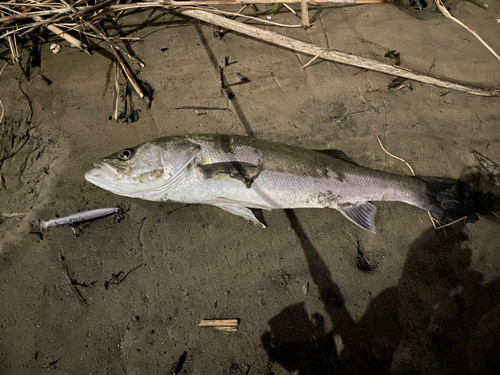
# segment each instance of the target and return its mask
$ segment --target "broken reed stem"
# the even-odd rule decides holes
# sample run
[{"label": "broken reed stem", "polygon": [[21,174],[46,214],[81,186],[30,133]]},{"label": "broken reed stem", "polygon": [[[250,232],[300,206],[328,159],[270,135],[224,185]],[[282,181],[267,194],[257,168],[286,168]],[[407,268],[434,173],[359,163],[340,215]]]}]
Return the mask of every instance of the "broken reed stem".
[{"label": "broken reed stem", "polygon": [[116,122],[118,119],[118,114],[120,98],[120,82],[119,84],[120,79],[120,75],[121,69],[119,64],[117,60],[114,65],[115,65],[115,99],[113,115],[113,118]]},{"label": "broken reed stem", "polygon": [[141,89],[130,69],[121,56],[119,51],[117,51],[113,45],[109,45],[118,62],[122,68],[129,81],[130,82],[141,99],[144,98],[144,94]]},{"label": "broken reed stem", "polygon": [[[88,50],[88,46],[76,38],[71,35],[66,33],[55,25],[50,24],[46,26],[47,28],[48,29],[58,36],[64,39],[70,43],[72,45],[89,54],[91,53]],[[41,17],[39,20],[42,21]]]},{"label": "broken reed stem", "polygon": [[434,0],[437,6],[444,16],[452,20],[458,24],[463,27],[475,36],[499,61],[500,57],[495,50],[482,39],[476,31],[466,25],[458,19],[451,15],[447,8],[442,4],[441,0]]},{"label": "broken reed stem", "polygon": [[302,22],[302,26],[306,31],[310,26],[308,9],[308,0],[301,0],[301,14]]},{"label": "broken reed stem", "polygon": [[14,62],[19,62],[20,60],[20,55],[16,40],[16,36],[14,35],[9,35],[8,38],[9,47],[11,51],[11,57]]},{"label": "broken reed stem", "polygon": [[375,71],[445,88],[464,92],[475,95],[484,96],[500,96],[500,88],[487,89],[438,78],[434,76],[409,69],[384,63],[378,61],[352,55],[334,50],[322,48],[312,44],[299,41],[279,34],[271,31],[261,29],[216,15],[204,10],[186,9],[178,9],[178,13],[194,18],[258,39],[296,51],[315,56],[323,51],[321,58],[345,64]]}]

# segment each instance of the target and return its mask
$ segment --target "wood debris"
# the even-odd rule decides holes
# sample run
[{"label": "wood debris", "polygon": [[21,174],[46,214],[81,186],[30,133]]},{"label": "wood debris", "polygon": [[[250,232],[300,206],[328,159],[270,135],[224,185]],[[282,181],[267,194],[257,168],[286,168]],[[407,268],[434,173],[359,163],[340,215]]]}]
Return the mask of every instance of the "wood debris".
[{"label": "wood debris", "polygon": [[[3,3],[0,15],[0,39],[8,39],[12,60],[20,59],[19,48],[16,39],[34,31],[41,27],[45,27],[59,37],[86,52],[92,51],[81,39],[95,38],[99,41],[104,40],[132,86],[139,96],[145,100],[149,107],[151,100],[150,93],[146,93],[145,83],[138,80],[125,58],[142,68],[146,65],[130,51],[130,45],[119,46],[117,42],[125,43],[129,38],[112,29],[115,35],[108,35],[104,27],[108,22],[115,23],[120,17],[143,10],[147,11],[157,8],[210,23],[224,30],[231,30],[247,36],[313,56],[309,64],[317,59],[329,60],[402,78],[481,96],[500,96],[500,88],[479,87],[442,78],[403,67],[320,47],[310,43],[305,43],[283,35],[237,21],[236,18],[250,19],[261,23],[284,27],[302,27],[306,29],[313,25],[313,20],[308,17],[309,8],[327,4],[343,5],[372,4],[388,3],[388,0],[284,0],[280,4],[300,4],[302,23],[297,25],[281,24],[250,14],[244,14],[247,5],[268,4],[268,0],[215,0],[181,1],[168,0],[158,1],[131,0],[121,4],[115,0],[94,0],[92,5],[78,0],[61,0],[57,2],[50,0],[19,0]],[[238,13],[229,12],[216,8],[216,6],[244,5]],[[115,109],[113,117],[118,117]],[[440,6],[440,0],[436,0]]]},{"label": "wood debris", "polygon": [[212,327],[219,330],[226,332],[236,332],[238,331],[239,319],[204,319],[199,323],[199,327]]}]

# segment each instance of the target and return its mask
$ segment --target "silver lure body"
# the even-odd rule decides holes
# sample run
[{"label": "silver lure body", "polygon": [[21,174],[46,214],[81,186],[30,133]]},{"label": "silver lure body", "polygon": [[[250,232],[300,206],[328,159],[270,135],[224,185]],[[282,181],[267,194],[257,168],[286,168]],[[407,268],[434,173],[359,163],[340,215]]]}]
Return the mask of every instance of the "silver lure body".
[{"label": "silver lure body", "polygon": [[[377,209],[368,201],[400,201],[422,208],[428,205],[425,182],[414,177],[396,175],[359,166],[349,161],[343,153],[332,151],[327,153],[236,135],[199,134],[161,138],[123,151],[101,160],[94,169],[87,172],[86,179],[96,185],[120,195],[155,201],[171,201],[214,205],[262,226],[249,208],[266,209],[305,208],[331,208],[339,210],[347,218],[363,228],[375,233],[374,218]],[[133,154],[128,160],[121,160],[124,152]]]}]

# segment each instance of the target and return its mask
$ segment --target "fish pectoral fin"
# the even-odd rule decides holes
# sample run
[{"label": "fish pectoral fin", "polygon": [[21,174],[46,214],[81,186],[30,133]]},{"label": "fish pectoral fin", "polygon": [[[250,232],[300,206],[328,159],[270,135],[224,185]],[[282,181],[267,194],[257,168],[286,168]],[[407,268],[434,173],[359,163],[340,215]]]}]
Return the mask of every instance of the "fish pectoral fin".
[{"label": "fish pectoral fin", "polygon": [[375,222],[374,221],[377,210],[375,205],[370,202],[363,202],[356,204],[339,206],[339,210],[344,216],[357,225],[364,229],[369,231],[374,234],[376,234]]},{"label": "fish pectoral fin", "polygon": [[223,178],[229,178],[243,182],[247,188],[251,188],[253,183],[261,173],[262,169],[261,167],[250,163],[242,162],[220,162],[222,163],[204,164],[199,164],[198,167],[201,171],[205,179],[211,179],[215,180]]},{"label": "fish pectoral fin", "polygon": [[226,204],[218,203],[213,205],[235,215],[242,217],[244,220],[256,225],[261,228],[266,228],[267,226],[257,218],[254,214],[249,208],[242,206],[231,204]]},{"label": "fish pectoral fin", "polygon": [[175,189],[184,179],[187,173],[187,169],[189,165],[195,160],[199,153],[199,151],[193,153],[175,173],[167,180],[165,184],[160,190],[165,194],[170,191]]},{"label": "fish pectoral fin", "polygon": [[324,154],[350,163],[355,165],[359,165],[359,164],[344,153],[343,151],[335,149],[327,149],[325,150],[316,150],[316,151]]}]

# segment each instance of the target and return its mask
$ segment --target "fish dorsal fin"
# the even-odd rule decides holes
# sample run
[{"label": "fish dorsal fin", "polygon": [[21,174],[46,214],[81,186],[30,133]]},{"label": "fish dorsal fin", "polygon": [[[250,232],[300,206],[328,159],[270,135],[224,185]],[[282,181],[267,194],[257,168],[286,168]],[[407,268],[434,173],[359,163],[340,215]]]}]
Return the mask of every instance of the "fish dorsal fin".
[{"label": "fish dorsal fin", "polygon": [[216,180],[228,177],[243,182],[247,188],[251,188],[252,184],[258,177],[262,171],[261,167],[250,163],[242,162],[222,162],[220,163],[198,165],[198,168],[202,171],[204,179],[211,179]]},{"label": "fish dorsal fin", "polygon": [[363,202],[358,204],[350,205],[340,205],[339,209],[342,214],[351,221],[362,228],[369,231],[374,234],[376,234],[375,223],[374,221],[377,210],[375,205],[370,202]]},{"label": "fish dorsal fin", "polygon": [[355,165],[359,164],[346,155],[343,151],[334,149],[328,149],[326,150],[316,150],[316,151],[335,158],[340,159]]}]

